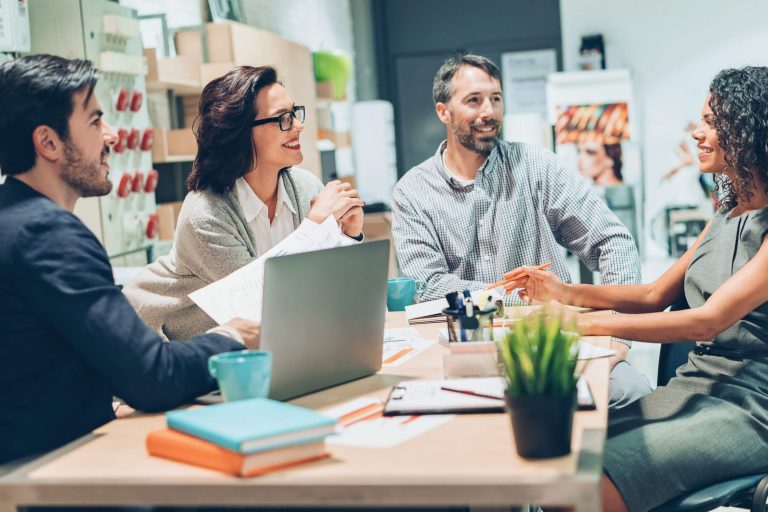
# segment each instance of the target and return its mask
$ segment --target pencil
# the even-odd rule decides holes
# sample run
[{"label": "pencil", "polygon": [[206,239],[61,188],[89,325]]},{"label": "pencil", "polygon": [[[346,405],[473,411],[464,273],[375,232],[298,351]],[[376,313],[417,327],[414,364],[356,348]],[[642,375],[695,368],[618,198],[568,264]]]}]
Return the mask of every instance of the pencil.
[{"label": "pencil", "polygon": [[[520,271],[511,276],[500,281],[486,288],[486,290],[490,290],[496,288],[514,280],[518,279],[526,274],[524,270],[520,270]],[[553,264],[549,262],[539,265],[535,265],[534,268],[540,270],[546,269]]]},{"label": "pencil", "polygon": [[441,390],[463,394],[485,398],[499,400],[503,400],[502,396],[491,395],[477,392],[469,390],[460,389],[441,386]]}]

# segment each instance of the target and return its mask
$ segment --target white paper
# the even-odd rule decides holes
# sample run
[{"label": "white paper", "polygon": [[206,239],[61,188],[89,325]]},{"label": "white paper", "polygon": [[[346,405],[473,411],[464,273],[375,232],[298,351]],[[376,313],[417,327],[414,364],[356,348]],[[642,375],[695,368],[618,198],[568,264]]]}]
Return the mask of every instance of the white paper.
[{"label": "white paper", "polygon": [[393,342],[401,342],[422,341],[424,339],[417,329],[410,327],[404,328],[393,328],[385,329],[384,334],[384,343]]},{"label": "white paper", "polygon": [[337,423],[336,435],[327,437],[325,441],[329,445],[362,447],[369,448],[389,448],[395,446],[427,432],[449,421],[455,415],[425,415],[385,417],[380,414],[384,404],[379,398],[361,397],[345,404],[321,411],[326,415],[337,419],[352,415],[357,411],[374,411],[369,415],[346,426]]},{"label": "white paper", "polygon": [[589,343],[581,342],[579,344],[578,360],[585,360],[601,358],[606,357],[610,357],[616,354],[616,351],[609,349],[602,348]]},{"label": "white paper", "polygon": [[348,245],[348,238],[343,235],[333,216],[329,216],[321,225],[305,219],[296,230],[259,258],[219,280],[190,294],[190,299],[219,324],[223,324],[236,317],[260,322],[263,300],[264,266],[267,258],[336,247],[340,245]]},{"label": "white paper", "polygon": [[385,343],[383,351],[382,360],[383,366],[388,367],[392,367],[399,366],[414,358],[414,357],[428,348],[436,342],[421,338],[408,341],[394,341]]}]

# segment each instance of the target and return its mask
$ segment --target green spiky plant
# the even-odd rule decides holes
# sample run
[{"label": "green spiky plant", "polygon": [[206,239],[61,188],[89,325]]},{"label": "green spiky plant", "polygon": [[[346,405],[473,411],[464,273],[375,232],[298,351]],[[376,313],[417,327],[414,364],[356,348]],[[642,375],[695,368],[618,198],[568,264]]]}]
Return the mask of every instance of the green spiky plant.
[{"label": "green spiky plant", "polygon": [[511,331],[499,341],[502,370],[507,383],[507,394],[511,396],[567,395],[574,392],[579,374],[576,367],[579,335],[576,331],[576,320],[564,321],[561,311],[546,307],[537,312],[521,318],[515,322]]}]

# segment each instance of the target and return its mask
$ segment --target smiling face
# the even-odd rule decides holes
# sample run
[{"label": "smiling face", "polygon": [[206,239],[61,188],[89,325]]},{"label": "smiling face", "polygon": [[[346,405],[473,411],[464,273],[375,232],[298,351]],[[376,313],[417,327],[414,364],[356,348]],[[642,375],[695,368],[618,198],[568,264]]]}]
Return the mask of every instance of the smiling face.
[{"label": "smiling face", "polygon": [[482,69],[471,66],[462,66],[451,80],[451,96],[447,103],[437,102],[436,107],[439,119],[447,126],[452,137],[460,144],[471,151],[485,155],[495,148],[499,140],[503,114],[502,92],[499,80],[491,77]]},{"label": "smiling face", "polygon": [[109,167],[108,162],[109,148],[117,142],[117,135],[110,125],[103,120],[101,108],[95,94],[91,94],[87,102],[88,91],[85,89],[73,94],[73,112],[68,121],[68,138],[63,141],[64,147],[63,151],[64,155],[60,172],[61,179],[80,197],[102,196],[108,194],[113,187],[108,178]]},{"label": "smiling face", "polygon": [[705,173],[720,173],[725,171],[727,167],[724,150],[720,147],[718,135],[714,125],[714,116],[710,104],[710,95],[707,95],[701,114],[701,119],[691,135],[696,141],[699,152],[698,155],[700,172]]},{"label": "smiling face", "polygon": [[[300,134],[303,129],[303,125],[298,119],[294,118],[292,128],[287,131],[281,131],[277,122],[260,125],[252,128],[252,138],[256,156],[257,167],[281,169],[302,163],[303,157],[299,140]],[[261,90],[258,94],[256,100],[256,120],[277,117],[287,112],[293,112],[294,103],[282,85],[275,83]]]}]

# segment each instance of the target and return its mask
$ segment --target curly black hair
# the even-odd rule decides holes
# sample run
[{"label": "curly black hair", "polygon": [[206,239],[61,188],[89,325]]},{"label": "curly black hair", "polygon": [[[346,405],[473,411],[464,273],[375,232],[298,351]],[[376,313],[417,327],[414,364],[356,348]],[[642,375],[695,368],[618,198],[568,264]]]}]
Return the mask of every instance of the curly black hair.
[{"label": "curly black hair", "polygon": [[710,85],[710,106],[714,115],[713,122],[728,167],[734,170],[736,179],[732,181],[724,174],[716,174],[714,193],[718,203],[718,209],[722,212],[730,211],[738,205],[740,201],[750,201],[755,186],[763,186],[768,193],[768,67],[757,67],[750,66],[737,69],[726,69],[718,73]]}]

